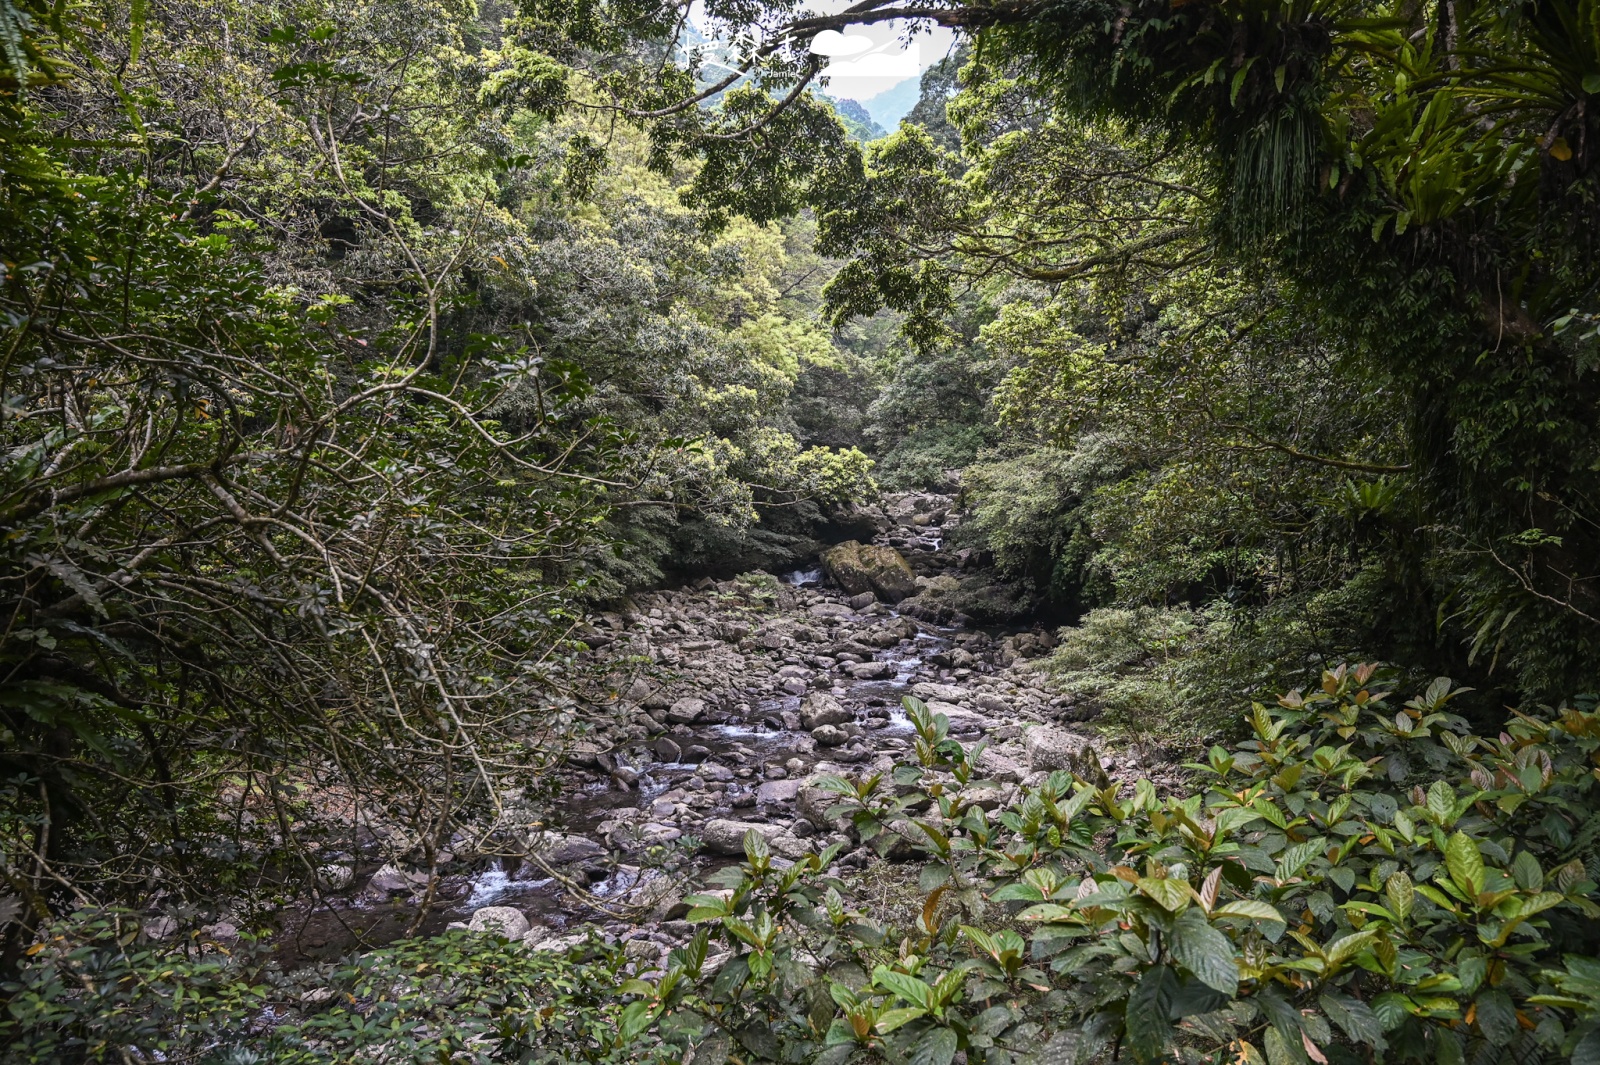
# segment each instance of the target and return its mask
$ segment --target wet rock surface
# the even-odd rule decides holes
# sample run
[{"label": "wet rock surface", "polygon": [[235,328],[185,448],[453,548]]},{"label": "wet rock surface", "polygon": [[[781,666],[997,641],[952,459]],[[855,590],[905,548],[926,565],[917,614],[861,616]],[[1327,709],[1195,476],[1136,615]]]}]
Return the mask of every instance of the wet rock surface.
[{"label": "wet rock surface", "polygon": [[[1080,720],[1085,714],[1050,691],[1039,660],[1055,643],[1050,633],[987,631],[937,603],[936,582],[960,571],[964,559],[943,549],[943,532],[957,520],[949,497],[925,495],[894,499],[878,516],[881,532],[873,545],[854,544],[850,558],[879,558],[896,576],[838,587],[819,568],[777,576],[762,574],[639,595],[592,620],[589,657],[615,665],[607,703],[584,715],[603,722],[573,746],[562,771],[554,824],[530,802],[525,824],[508,830],[507,857],[485,869],[443,877],[417,930],[435,931],[451,925],[516,930],[510,911],[532,921],[518,936],[544,950],[591,923],[611,936],[638,937],[641,924],[663,947],[678,940],[672,915],[696,874],[738,859],[747,831],[762,834],[774,854],[790,860],[841,842],[841,867],[857,868],[876,858],[827,815],[839,797],[817,786],[820,778],[886,772],[907,755],[914,734],[900,701],[913,694],[950,719],[951,733],[965,742],[987,739],[981,768],[997,785],[981,804],[996,808],[1055,768],[1113,778],[1139,775],[1137,760],[1105,751]],[[361,880],[373,937],[413,924],[424,875],[390,865]],[[342,943],[337,931],[311,918],[299,930],[307,954]],[[897,607],[882,600],[909,589]],[[910,573],[912,583],[882,591]],[[692,839],[699,850],[674,851]]]}]

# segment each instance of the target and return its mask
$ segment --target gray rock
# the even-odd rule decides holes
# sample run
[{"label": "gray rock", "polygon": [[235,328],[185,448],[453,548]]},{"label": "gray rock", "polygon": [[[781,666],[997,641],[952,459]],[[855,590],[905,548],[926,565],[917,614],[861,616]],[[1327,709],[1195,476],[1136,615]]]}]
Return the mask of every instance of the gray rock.
[{"label": "gray rock", "polygon": [[682,756],[682,748],[670,738],[662,737],[655,740],[654,749],[656,755],[662,762],[671,763],[676,763],[680,761]]},{"label": "gray rock", "polygon": [[840,725],[854,720],[854,714],[831,695],[823,693],[815,693],[807,697],[801,705],[799,712],[802,729],[810,731],[824,725]]},{"label": "gray rock", "polygon": [[827,815],[827,811],[841,801],[841,796],[834,792],[828,791],[816,786],[819,775],[814,775],[801,782],[801,787],[796,799],[796,807],[798,814],[822,831],[831,831],[840,823],[846,821],[843,816],[831,819]]},{"label": "gray rock", "polygon": [[491,932],[513,940],[523,939],[531,927],[525,915],[514,908],[505,906],[490,906],[475,910],[468,924],[468,928],[475,932]]},{"label": "gray rock", "polygon": [[989,724],[983,716],[965,708],[954,704],[933,701],[928,704],[930,711],[936,714],[944,714],[949,721],[950,731],[958,734],[982,731]]},{"label": "gray rock", "polygon": [[785,692],[791,695],[800,696],[806,694],[808,687],[805,681],[797,677],[784,678],[779,687]]},{"label": "gray rock", "polygon": [[779,779],[766,781],[757,788],[757,799],[761,804],[770,805],[794,801],[798,797],[802,782],[798,780]]},{"label": "gray rock", "polygon": [[823,602],[812,606],[808,612],[812,615],[818,617],[849,617],[853,612],[850,607],[835,603]]},{"label": "gray rock", "polygon": [[704,700],[696,698],[684,698],[673,703],[666,713],[667,720],[674,723],[688,724],[698,721],[704,714],[706,710],[706,704]]},{"label": "gray rock", "polygon": [[599,857],[605,855],[605,848],[593,840],[581,835],[549,834],[537,843],[535,853],[546,862],[552,865],[564,865]]},{"label": "gray rock", "polygon": [[760,822],[736,821],[725,819],[716,819],[706,823],[701,833],[701,839],[706,849],[712,853],[727,856],[738,856],[744,853],[744,839],[747,832],[754,831],[770,841],[782,833],[782,829],[778,826]]},{"label": "gray rock", "polygon": [[849,606],[854,610],[859,611],[868,608],[877,601],[876,596],[871,590],[852,596],[848,601]]},{"label": "gray rock", "polygon": [[730,769],[717,763],[708,761],[700,765],[696,770],[696,774],[707,781],[721,783],[732,782],[735,778],[735,773]]},{"label": "gray rock", "polygon": [[820,746],[833,747],[841,746],[849,740],[849,735],[837,726],[824,724],[811,730],[811,736]]},{"label": "gray rock", "polygon": [[408,891],[427,882],[429,876],[424,872],[406,872],[391,864],[386,864],[373,874],[366,887],[367,893],[381,895]]},{"label": "gray rock", "polygon": [[791,860],[798,860],[813,852],[813,847],[802,839],[784,830],[769,839],[769,846],[774,853]]},{"label": "gray rock", "polygon": [[896,674],[896,666],[889,662],[875,662],[852,663],[846,667],[848,673],[856,680],[879,680],[892,679]]},{"label": "gray rock", "polygon": [[1076,768],[1078,760],[1089,742],[1087,737],[1063,729],[1047,726],[1036,726],[1025,730],[1024,741],[1030,771],[1070,770]]},{"label": "gray rock", "polygon": [[681,837],[682,833],[677,827],[653,822],[647,822],[639,827],[639,838],[644,844],[657,845],[673,841]]},{"label": "gray rock", "polygon": [[331,890],[339,891],[348,888],[354,880],[354,866],[348,863],[334,863],[318,867],[317,879],[325,887]]},{"label": "gray rock", "polygon": [[172,917],[163,915],[145,922],[141,928],[145,936],[152,939],[163,939],[171,936],[179,929],[179,923]]},{"label": "gray rock", "polygon": [[521,940],[526,948],[543,952],[564,953],[587,942],[588,934],[580,932],[563,935],[557,935],[549,929],[536,927]]},{"label": "gray rock", "polygon": [[979,772],[987,778],[1006,783],[1020,782],[1027,773],[1023,766],[992,748],[985,748],[978,761]]},{"label": "gray rock", "polygon": [[978,707],[995,714],[1004,715],[1011,713],[1011,707],[1008,701],[1000,696],[986,692],[978,695],[974,701]]},{"label": "gray rock", "polygon": [[934,700],[955,703],[963,702],[971,698],[972,693],[968,689],[955,685],[927,682],[921,682],[913,685],[911,693],[924,700]]}]

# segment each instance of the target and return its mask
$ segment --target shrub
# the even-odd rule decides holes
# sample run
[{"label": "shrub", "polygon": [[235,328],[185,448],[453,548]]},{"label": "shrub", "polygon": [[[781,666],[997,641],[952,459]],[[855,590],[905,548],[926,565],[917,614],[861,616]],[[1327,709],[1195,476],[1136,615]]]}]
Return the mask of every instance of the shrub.
[{"label": "shrub", "polygon": [[8,1009],[0,1017],[0,1058],[9,1063],[181,1061],[223,1065],[301,1065],[381,1061],[388,1065],[517,1061],[529,1065],[676,1061],[679,1054],[664,1045],[640,992],[654,992],[654,986],[626,979],[624,951],[596,942],[562,953],[539,951],[492,935],[460,933],[403,941],[341,963],[282,973],[269,964],[269,956],[249,943],[231,951],[195,940],[161,945],[140,938],[136,917],[100,910],[59,926],[41,941],[20,982],[5,988]]},{"label": "shrub", "polygon": [[948,738],[948,722],[912,698],[904,701],[918,732],[914,763],[858,780],[828,780],[859,836],[888,852],[912,846],[923,855],[924,907],[913,928],[883,928],[845,905],[842,882],[824,875],[832,850],[779,870],[753,833],[728,895],[693,897],[698,958],[715,944],[731,954],[711,978],[677,984],[672,1008],[760,1060],[948,1064],[961,1052],[969,1063],[1072,1062],[1129,1054],[1136,1062],[1232,1060],[1247,1065],[1327,1065],[1334,1062],[1521,1062],[1599,1050],[1600,966],[1580,956],[1555,969],[1561,950],[1586,950],[1598,909],[1588,896],[1600,819],[1594,812],[1600,713],[1570,706],[1543,717],[1515,714],[1499,736],[1474,736],[1448,706],[1462,692],[1442,678],[1402,704],[1378,669],[1367,666],[1324,673],[1320,689],[1251,710],[1251,738],[1232,752],[1217,747],[1193,766],[1195,792],[1162,797],[1148,781],[1101,788],[1059,771],[992,813],[977,803],[995,794],[976,768],[982,755]]}]

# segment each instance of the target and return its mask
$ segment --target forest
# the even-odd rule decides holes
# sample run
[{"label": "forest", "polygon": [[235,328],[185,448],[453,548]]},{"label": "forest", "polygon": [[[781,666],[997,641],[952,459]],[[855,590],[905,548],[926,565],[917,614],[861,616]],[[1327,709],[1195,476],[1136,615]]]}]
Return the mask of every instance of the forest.
[{"label": "forest", "polygon": [[[686,1065],[1600,1065],[1600,0],[297,0],[0,0],[0,1063],[682,1063]],[[829,60],[866,29],[954,42],[899,90],[910,113],[885,121],[829,81]]]}]

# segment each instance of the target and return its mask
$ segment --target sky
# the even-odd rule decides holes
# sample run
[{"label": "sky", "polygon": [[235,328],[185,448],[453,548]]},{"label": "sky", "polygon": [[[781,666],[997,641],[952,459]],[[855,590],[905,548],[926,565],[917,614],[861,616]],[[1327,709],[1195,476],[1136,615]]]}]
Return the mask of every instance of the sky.
[{"label": "sky", "polygon": [[[824,31],[814,41],[813,50],[830,58],[823,73],[827,81],[825,91],[832,96],[864,101],[928,69],[946,56],[954,42],[954,33],[942,27],[921,25],[908,42],[909,23],[896,22],[877,25],[848,27],[844,32]],[[843,10],[855,0],[819,0],[806,8],[809,13],[830,14]],[[697,3],[690,16],[695,25],[703,30],[705,25]]]},{"label": "sky", "polygon": [[[813,41],[813,51],[829,56],[830,60],[823,73],[827,80],[827,91],[830,95],[862,101],[889,89],[907,78],[915,77],[944,58],[953,44],[954,34],[941,26],[919,30],[913,40],[905,41],[907,23],[890,23],[881,25],[849,27],[845,32],[825,31]],[[824,12],[846,7],[848,0],[820,5]]]}]

